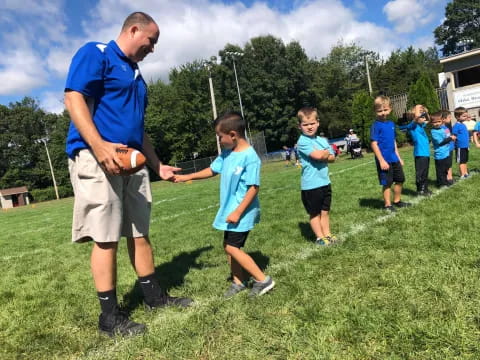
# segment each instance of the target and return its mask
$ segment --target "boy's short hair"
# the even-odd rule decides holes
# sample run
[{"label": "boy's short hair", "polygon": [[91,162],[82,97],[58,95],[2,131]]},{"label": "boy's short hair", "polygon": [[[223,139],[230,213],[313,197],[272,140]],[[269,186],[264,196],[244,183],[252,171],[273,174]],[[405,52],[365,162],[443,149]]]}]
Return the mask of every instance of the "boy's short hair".
[{"label": "boy's short hair", "polygon": [[380,107],[384,105],[389,105],[387,106],[391,107],[391,102],[389,97],[384,95],[379,95],[381,96],[377,96],[374,100],[374,110],[376,110]]},{"label": "boy's short hair", "polygon": [[441,110],[440,113],[441,111],[441,115],[442,119],[446,119],[450,114],[450,111],[448,110]]},{"label": "boy's short hair", "polygon": [[246,125],[245,121],[240,113],[235,111],[228,111],[223,114],[217,117],[214,121],[214,127],[217,128],[224,133],[227,133],[231,131],[235,131],[239,137],[245,137],[245,131]]},{"label": "boy's short hair", "polygon": [[307,118],[311,116],[315,113],[315,117],[318,118],[318,112],[316,108],[314,107],[307,106],[300,109],[297,113],[298,122],[300,123]]},{"label": "boy's short hair", "polygon": [[455,118],[458,118],[459,117],[466,112],[467,112],[466,108],[464,107],[458,107],[454,109],[454,114]]},{"label": "boy's short hair", "polygon": [[443,120],[444,119],[443,114],[444,116],[444,111],[437,111],[431,114],[430,115],[431,120],[433,121],[435,119],[439,118]]},{"label": "boy's short hair", "polygon": [[415,110],[417,106],[422,106],[426,115],[426,120],[428,121],[430,116],[432,115],[428,113],[428,108],[421,104],[415,104],[411,109],[407,111],[406,115],[408,120],[411,121],[415,119]]}]

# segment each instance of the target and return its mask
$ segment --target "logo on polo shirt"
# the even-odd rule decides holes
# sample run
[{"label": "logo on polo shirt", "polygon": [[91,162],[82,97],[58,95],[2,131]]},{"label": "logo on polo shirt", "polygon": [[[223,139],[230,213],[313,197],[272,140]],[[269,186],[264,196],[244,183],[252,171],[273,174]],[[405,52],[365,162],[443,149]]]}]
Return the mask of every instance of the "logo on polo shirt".
[{"label": "logo on polo shirt", "polygon": [[243,168],[244,167],[237,166],[235,169],[234,175],[238,175],[242,172]]}]

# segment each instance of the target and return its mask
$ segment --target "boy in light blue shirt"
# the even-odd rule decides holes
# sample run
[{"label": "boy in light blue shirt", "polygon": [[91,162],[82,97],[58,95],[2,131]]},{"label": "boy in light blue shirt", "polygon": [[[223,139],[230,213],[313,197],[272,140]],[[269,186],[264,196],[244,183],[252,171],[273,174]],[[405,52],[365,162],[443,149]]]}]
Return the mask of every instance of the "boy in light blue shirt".
[{"label": "boy in light blue shirt", "polygon": [[448,171],[451,167],[452,161],[450,149],[450,144],[457,138],[453,135],[451,135],[449,128],[443,124],[442,114],[441,110],[431,115],[432,130],[431,131],[432,141],[434,149],[434,155],[436,172],[437,182],[437,186],[448,186],[452,185],[448,178]]},{"label": "boy in light blue shirt", "polygon": [[259,220],[260,211],[258,197],[260,182],[260,174],[261,162],[257,154],[244,137],[245,131],[245,122],[240,113],[234,112],[227,112],[216,119],[214,123],[216,132],[223,149],[222,153],[215,159],[209,167],[198,172],[185,175],[175,175],[175,182],[182,182],[192,180],[209,178],[221,173],[220,186],[220,207],[213,223],[213,227],[224,232],[224,249],[229,259],[233,281],[229,289],[225,292],[224,297],[229,298],[246,289],[246,281],[243,270],[247,271],[255,280],[249,296],[260,296],[271,290],[275,284],[271,277],[265,275],[251,257],[241,249],[245,244],[249,232]]},{"label": "boy in light blue shirt", "polygon": [[331,147],[326,139],[316,135],[319,125],[317,110],[312,107],[304,107],[298,111],[297,115],[299,122],[299,128],[302,133],[297,143],[299,156],[302,164],[301,191],[302,201],[305,208],[310,217],[310,224],[312,229],[316,236],[316,244],[324,246],[334,244],[338,239],[330,233],[329,215],[332,194],[327,163],[335,161],[335,155]]},{"label": "boy in light blue shirt", "polygon": [[433,193],[428,190],[428,177],[430,158],[430,153],[429,140],[425,130],[425,128],[428,122],[428,113],[426,108],[421,104],[416,105],[410,110],[409,115],[413,120],[408,124],[407,129],[412,139],[414,147],[414,153],[416,177],[417,195],[430,195]]}]

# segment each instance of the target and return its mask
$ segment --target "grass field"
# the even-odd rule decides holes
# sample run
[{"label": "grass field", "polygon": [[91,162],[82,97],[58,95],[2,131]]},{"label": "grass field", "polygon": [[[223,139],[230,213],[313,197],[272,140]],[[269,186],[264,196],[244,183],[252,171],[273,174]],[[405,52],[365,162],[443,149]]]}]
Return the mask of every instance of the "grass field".
[{"label": "grass field", "polygon": [[[285,168],[283,162],[264,164],[260,194],[263,221],[251,232],[246,249],[278,284],[273,292],[252,301],[245,292],[228,301],[223,299],[229,272],[221,244],[223,234],[211,228],[218,202],[218,178],[187,184],[155,183],[151,235],[155,249],[157,277],[172,295],[186,295],[195,299],[195,306],[187,310],[165,309],[150,313],[144,311],[135,275],[129,264],[125,241],[120,247],[118,288],[119,300],[131,311],[133,319],[147,324],[149,331],[145,336],[111,339],[97,335],[98,307],[89,268],[90,245],[70,244],[72,198],[0,212],[0,237],[2,273],[0,280],[0,359],[282,359],[480,359],[480,241],[478,227],[480,177],[477,173],[447,189],[437,190],[431,198],[416,198],[411,148],[402,149],[407,179],[403,200],[414,202],[414,206],[388,215],[381,210],[383,205],[372,155],[356,160],[340,160],[330,166],[333,194],[331,228],[343,241],[343,245],[327,248],[316,247],[299,197],[300,170],[293,167]],[[469,168],[480,168],[480,149],[471,149]],[[433,160],[429,178],[434,178]]]}]

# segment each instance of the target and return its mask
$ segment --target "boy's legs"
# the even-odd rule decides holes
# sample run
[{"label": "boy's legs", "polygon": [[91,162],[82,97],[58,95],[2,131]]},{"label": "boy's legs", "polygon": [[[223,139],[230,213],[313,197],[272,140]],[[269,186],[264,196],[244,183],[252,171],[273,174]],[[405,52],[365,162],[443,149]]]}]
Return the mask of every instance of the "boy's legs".
[{"label": "boy's legs", "polygon": [[383,186],[382,191],[384,202],[384,206],[387,207],[391,206],[391,190],[390,185],[388,186],[384,185],[386,186]]},{"label": "boy's legs", "polygon": [[310,215],[310,223],[312,230],[314,233],[317,239],[323,238],[324,237],[330,233],[324,233],[323,228],[322,220],[322,216],[323,210],[322,213],[318,215],[312,216],[314,215]]},{"label": "boy's legs", "polygon": [[427,191],[428,191],[428,175],[430,158],[425,156],[417,156],[415,158],[416,180],[417,192],[419,192],[423,193]]},{"label": "boy's legs", "polygon": [[395,183],[394,186],[394,191],[393,202],[396,203],[400,202],[401,200],[401,196],[403,185],[403,183]]},{"label": "boy's legs", "polygon": [[231,264],[231,269],[233,274],[234,280],[237,284],[241,283],[240,279],[243,277],[243,272],[240,270],[243,269],[249,273],[256,281],[265,281],[265,276],[264,274],[255,262],[251,256],[246,253],[239,248],[228,244],[224,244],[224,248],[226,253],[231,256],[232,263]]}]

